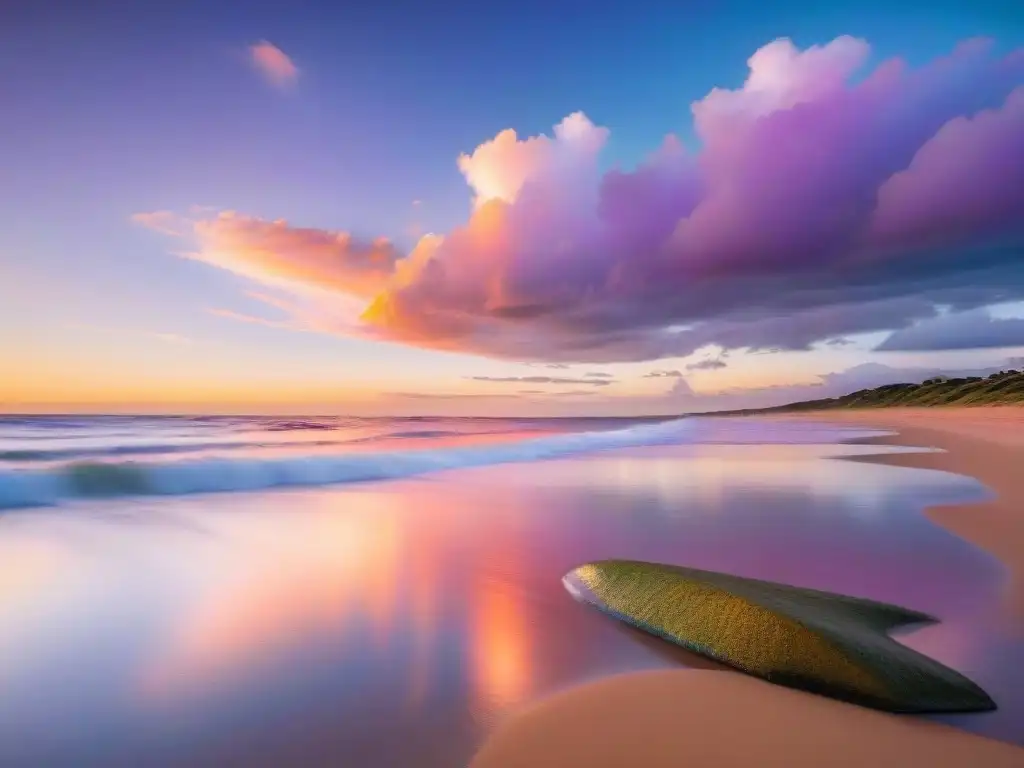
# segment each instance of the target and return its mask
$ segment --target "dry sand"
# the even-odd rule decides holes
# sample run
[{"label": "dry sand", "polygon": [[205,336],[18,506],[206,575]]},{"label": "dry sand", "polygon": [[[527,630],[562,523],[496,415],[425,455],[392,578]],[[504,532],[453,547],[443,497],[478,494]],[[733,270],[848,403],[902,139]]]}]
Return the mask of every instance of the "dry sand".
[{"label": "dry sand", "polygon": [[474,759],[473,768],[731,768],[735,766],[861,768],[960,767],[1011,768],[1024,766],[1024,749],[973,735],[925,720],[899,717],[773,685],[740,673],[699,670],[676,670],[619,675],[553,697],[501,726]]},{"label": "dry sand", "polygon": [[[509,720],[495,732],[473,761],[472,768],[533,768],[538,765],[571,768],[679,768],[683,766],[826,766],[834,767],[975,766],[1024,768],[1024,749],[928,721],[891,715],[773,685],[742,674],[723,671],[681,670],[638,673],[610,678],[560,694]],[[936,447],[945,453],[891,454],[856,458],[902,466],[944,470],[974,476],[997,495],[993,500],[976,504],[940,506],[927,511],[932,520],[998,557],[1011,571],[1006,596],[1008,613],[1024,627],[1024,407],[983,407],[975,408],[887,409],[801,414],[795,418],[851,423],[899,432],[896,436],[871,439],[873,443]]]}]

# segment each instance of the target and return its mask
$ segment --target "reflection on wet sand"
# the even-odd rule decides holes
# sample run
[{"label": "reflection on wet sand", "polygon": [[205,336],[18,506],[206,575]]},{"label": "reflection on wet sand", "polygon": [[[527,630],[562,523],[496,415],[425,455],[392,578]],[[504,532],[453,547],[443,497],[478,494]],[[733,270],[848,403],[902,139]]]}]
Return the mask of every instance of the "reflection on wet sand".
[{"label": "reflection on wet sand", "polygon": [[[506,580],[492,576],[476,579],[460,576],[478,570],[471,551],[457,564],[445,557],[444,530],[450,499],[434,497],[429,491],[420,495],[360,492],[318,496],[303,512],[301,522],[274,514],[237,521],[222,516],[231,546],[208,551],[206,564],[211,571],[173,620],[151,664],[141,669],[140,690],[146,698],[167,698],[192,690],[215,689],[281,659],[287,661],[288,651],[322,634],[344,647],[346,627],[362,629],[376,653],[387,656],[397,633],[409,640],[408,705],[420,706],[428,695],[438,660],[438,633],[445,629],[462,638],[477,711],[490,712],[520,703],[531,689],[529,604]],[[511,548],[503,559],[501,572],[515,574],[521,569]],[[448,596],[447,606],[438,603],[439,592]]]},{"label": "reflection on wet sand", "polygon": [[416,548],[411,554],[410,580],[408,586],[410,597],[409,613],[411,645],[409,657],[410,667],[407,694],[405,700],[407,706],[415,709],[422,706],[433,680],[434,656],[436,652],[438,623],[437,586],[431,570],[430,548]]},{"label": "reflection on wet sand", "polygon": [[532,671],[529,644],[532,638],[525,611],[526,602],[512,593],[508,587],[481,580],[475,589],[468,636],[472,647],[474,689],[480,700],[480,709],[486,711],[500,710],[522,701],[529,692]]},{"label": "reflection on wet sand", "polygon": [[277,515],[246,519],[242,525],[231,525],[231,549],[214,551],[215,571],[169,627],[167,644],[143,672],[142,690],[158,698],[189,684],[212,686],[233,673],[242,675],[291,646],[297,645],[320,632],[339,633],[348,619],[364,620],[374,631],[376,643],[386,643],[396,611],[396,588],[403,533],[396,516],[402,503],[401,497],[357,493],[316,498],[313,508],[305,510],[301,525],[291,527]]}]

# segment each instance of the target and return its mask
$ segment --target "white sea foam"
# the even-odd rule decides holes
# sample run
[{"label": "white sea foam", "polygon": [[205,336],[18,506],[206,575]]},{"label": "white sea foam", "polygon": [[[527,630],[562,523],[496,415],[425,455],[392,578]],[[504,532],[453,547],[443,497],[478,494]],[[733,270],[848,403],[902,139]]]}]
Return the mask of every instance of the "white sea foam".
[{"label": "white sea foam", "polygon": [[39,468],[0,468],[0,509],[54,504],[78,498],[185,494],[255,490],[285,486],[311,486],[398,478],[444,470],[547,459],[609,449],[690,442],[686,439],[693,422],[681,419],[617,429],[560,434],[495,444],[459,446],[430,450],[237,458],[209,457],[162,461],[78,461]]}]

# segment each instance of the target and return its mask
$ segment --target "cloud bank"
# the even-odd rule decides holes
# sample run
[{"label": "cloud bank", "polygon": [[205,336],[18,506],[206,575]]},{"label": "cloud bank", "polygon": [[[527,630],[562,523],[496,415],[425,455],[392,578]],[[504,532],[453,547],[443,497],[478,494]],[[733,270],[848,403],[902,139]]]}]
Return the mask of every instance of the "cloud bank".
[{"label": "cloud bank", "polygon": [[1024,346],[1024,318],[993,318],[984,308],[960,313],[951,313],[918,323],[895,332],[876,348],[880,351],[928,351],[991,348],[1004,348]]},{"label": "cloud bank", "polygon": [[[600,172],[600,156],[610,132],[577,112],[556,125],[552,135],[521,138],[510,128],[456,160],[472,192],[473,209],[468,222],[443,236],[425,235],[407,255],[384,239],[306,228],[229,213],[190,221],[193,257],[289,293],[295,317],[319,330],[503,358],[564,363],[634,361],[686,355],[709,344],[725,350],[802,350],[817,342],[859,333],[905,329],[937,316],[939,306],[963,313],[1024,294],[1024,49],[1002,56],[988,40],[967,40],[948,55],[915,69],[894,58],[864,72],[869,46],[864,40],[842,37],[801,51],[785,38],[766,44],[748,59],[749,75],[740,88],[716,88],[690,106],[700,149],[691,153],[671,134],[638,168]],[[163,213],[150,222],[168,230]]]}]

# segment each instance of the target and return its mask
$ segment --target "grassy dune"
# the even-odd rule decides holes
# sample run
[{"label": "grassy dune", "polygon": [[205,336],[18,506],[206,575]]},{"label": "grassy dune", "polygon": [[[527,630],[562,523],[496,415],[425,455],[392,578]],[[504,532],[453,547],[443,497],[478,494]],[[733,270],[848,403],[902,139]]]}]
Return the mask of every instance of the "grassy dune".
[{"label": "grassy dune", "polygon": [[767,408],[716,412],[720,414],[747,414],[837,409],[849,409],[902,407],[1024,405],[1024,371],[1007,370],[984,377],[949,378],[935,377],[920,383],[901,383],[861,390],[839,397],[799,402]]}]

